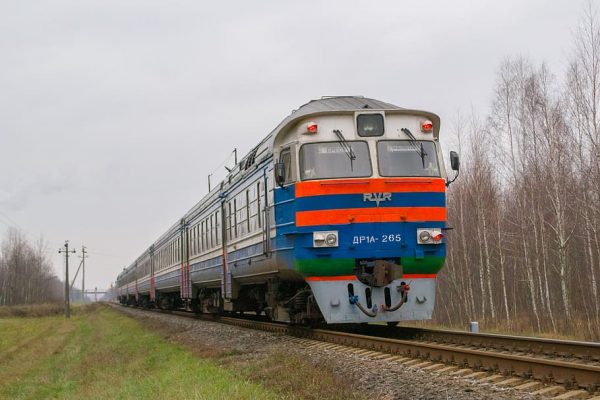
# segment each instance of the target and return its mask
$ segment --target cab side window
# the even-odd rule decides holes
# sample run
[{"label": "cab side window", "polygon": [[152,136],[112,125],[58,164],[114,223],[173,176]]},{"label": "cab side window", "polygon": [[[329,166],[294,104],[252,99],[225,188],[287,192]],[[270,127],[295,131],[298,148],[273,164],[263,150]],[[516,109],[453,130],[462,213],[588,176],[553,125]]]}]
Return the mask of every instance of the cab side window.
[{"label": "cab side window", "polygon": [[290,149],[287,149],[282,151],[280,157],[280,161],[284,163],[285,169],[285,180],[284,184],[288,184],[294,181],[293,175],[294,176],[293,172],[292,157]]}]

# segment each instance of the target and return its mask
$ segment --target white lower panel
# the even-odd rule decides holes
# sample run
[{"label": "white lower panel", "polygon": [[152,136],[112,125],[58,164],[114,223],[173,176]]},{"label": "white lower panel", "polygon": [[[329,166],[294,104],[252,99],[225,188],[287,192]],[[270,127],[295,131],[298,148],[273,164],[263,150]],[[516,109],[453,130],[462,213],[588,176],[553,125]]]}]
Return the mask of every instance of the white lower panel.
[{"label": "white lower panel", "polygon": [[[385,307],[384,287],[370,287],[357,280],[323,281],[308,281],[322,313],[327,323],[352,323],[375,322],[394,322],[406,320],[424,320],[431,319],[435,300],[435,278],[426,278],[422,279],[404,279],[396,280],[389,284],[392,308],[401,301],[401,293],[398,289],[402,281],[409,284],[408,300],[397,311],[384,311]],[[377,316],[371,317],[362,312],[357,305],[349,303],[348,284],[353,284],[354,294],[358,297],[358,301],[367,309],[366,292],[367,287],[371,289],[372,306],[368,311],[375,312]]]}]

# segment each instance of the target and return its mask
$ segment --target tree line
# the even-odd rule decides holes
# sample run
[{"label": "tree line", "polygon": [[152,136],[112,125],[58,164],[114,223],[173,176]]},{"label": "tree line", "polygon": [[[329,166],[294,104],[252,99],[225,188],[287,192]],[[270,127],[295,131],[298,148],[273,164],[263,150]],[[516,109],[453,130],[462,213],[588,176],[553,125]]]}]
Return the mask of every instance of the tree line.
[{"label": "tree line", "polygon": [[10,227],[0,247],[0,306],[47,303],[48,302],[58,302],[64,299],[63,285],[53,272],[52,264],[48,258],[46,250],[42,241],[33,244],[28,241],[25,236],[16,229]]},{"label": "tree line", "polygon": [[589,339],[600,339],[600,301],[598,297],[598,280],[600,276],[600,29],[596,11],[589,6],[574,37],[572,50],[564,74],[558,78],[544,64],[536,65],[523,57],[506,59],[498,69],[489,115],[480,116],[473,112],[467,117],[458,115],[452,129],[461,154],[462,174],[448,191],[448,209],[449,223],[447,265],[440,276],[435,318],[440,323],[463,324],[469,320],[480,320],[491,326],[569,334],[575,332]]}]

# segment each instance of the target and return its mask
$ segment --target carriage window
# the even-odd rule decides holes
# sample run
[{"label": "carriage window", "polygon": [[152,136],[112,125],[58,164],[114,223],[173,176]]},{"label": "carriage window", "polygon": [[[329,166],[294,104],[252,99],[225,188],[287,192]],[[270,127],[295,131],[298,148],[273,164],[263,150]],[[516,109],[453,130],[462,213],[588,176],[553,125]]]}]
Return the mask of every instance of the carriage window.
[{"label": "carriage window", "polygon": [[261,197],[260,182],[257,182],[256,192],[257,204],[257,220],[258,228],[262,228],[261,213]]},{"label": "carriage window", "polygon": [[196,226],[196,254],[199,254],[201,250],[200,247],[200,225],[199,222]]},{"label": "carriage window", "polygon": [[195,256],[198,252],[198,247],[197,243],[198,233],[197,224],[193,229],[192,249],[192,251]]},{"label": "carriage window", "polygon": [[237,201],[238,200],[234,199],[233,215],[234,219],[234,237],[238,238],[237,237],[238,235],[237,216]]},{"label": "carriage window", "polygon": [[[344,142],[324,142],[304,144],[300,150],[300,162],[301,176],[302,180],[319,179],[354,177],[369,177],[372,173],[370,157],[367,143],[360,141],[348,141]],[[352,149],[351,153],[348,149]]]},{"label": "carriage window", "polygon": [[214,215],[211,215],[210,218],[210,234],[209,239],[210,241],[209,248],[213,248],[214,246]]},{"label": "carriage window", "polygon": [[251,215],[250,206],[250,191],[248,188],[246,191],[246,206],[247,226],[247,230],[249,234],[251,230],[251,222],[250,213]]},{"label": "carriage window", "polygon": [[379,171],[380,175],[389,177],[394,176],[428,176],[439,177],[440,173],[438,163],[436,149],[434,143],[429,141],[419,141],[395,140],[393,141],[381,141],[377,143]]},{"label": "carriage window", "polygon": [[216,210],[215,217],[215,230],[216,244],[217,246],[221,244],[221,238],[222,232],[220,228],[221,228],[220,212]]},{"label": "carriage window", "polygon": [[228,239],[231,240],[233,239],[233,230],[232,228],[233,224],[233,220],[232,207],[231,200],[228,204],[228,211],[227,220],[228,224],[227,227],[228,235]]}]

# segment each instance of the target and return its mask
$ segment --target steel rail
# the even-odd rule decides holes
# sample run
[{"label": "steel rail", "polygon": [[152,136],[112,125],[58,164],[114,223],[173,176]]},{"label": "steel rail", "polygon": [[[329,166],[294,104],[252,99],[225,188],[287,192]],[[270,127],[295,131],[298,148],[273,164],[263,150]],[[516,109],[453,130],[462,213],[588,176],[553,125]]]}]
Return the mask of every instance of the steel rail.
[{"label": "steel rail", "polygon": [[[371,325],[355,333],[363,333],[390,338],[405,339],[414,339],[452,345],[472,346],[486,349],[544,355],[556,358],[576,358],[585,361],[591,361],[600,362],[600,343],[521,336],[485,333],[475,333],[450,330],[430,329],[400,326],[393,330],[383,326]],[[342,332],[350,330],[342,328]]]}]

